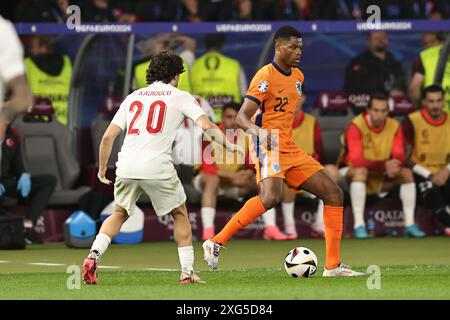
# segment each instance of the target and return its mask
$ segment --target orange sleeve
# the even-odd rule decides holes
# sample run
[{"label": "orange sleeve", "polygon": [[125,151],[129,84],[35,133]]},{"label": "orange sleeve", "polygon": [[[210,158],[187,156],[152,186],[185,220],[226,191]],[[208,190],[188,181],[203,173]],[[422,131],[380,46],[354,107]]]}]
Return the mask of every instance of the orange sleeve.
[{"label": "orange sleeve", "polygon": [[269,76],[267,72],[261,70],[256,73],[251,82],[246,94],[245,98],[249,99],[256,103],[259,106],[261,102],[267,99],[269,95],[269,89],[270,85]]}]

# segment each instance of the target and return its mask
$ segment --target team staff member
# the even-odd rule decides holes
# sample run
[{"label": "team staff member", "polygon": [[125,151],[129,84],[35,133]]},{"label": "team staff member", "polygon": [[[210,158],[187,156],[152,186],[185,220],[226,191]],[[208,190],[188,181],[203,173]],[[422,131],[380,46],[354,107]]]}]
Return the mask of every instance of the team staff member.
[{"label": "team staff member", "polygon": [[344,90],[350,94],[372,94],[380,92],[394,96],[402,96],[406,93],[404,74],[401,65],[387,49],[388,45],[388,36],[386,32],[377,31],[368,33],[368,50],[359,55],[350,61],[346,68]]},{"label": "team staff member", "polygon": [[40,243],[33,231],[33,227],[47,204],[56,186],[57,181],[54,176],[45,174],[33,176],[26,172],[23,163],[19,134],[9,126],[9,119],[0,111],[0,153],[1,157],[0,180],[0,204],[5,196],[18,198],[20,203],[30,206],[25,216],[26,237],[27,243]]},{"label": "team staff member", "polygon": [[347,153],[344,158],[345,167],[341,169],[341,173],[350,182],[350,195],[354,220],[355,238],[367,238],[364,219],[365,200],[367,194],[382,194],[387,192],[395,186],[400,184],[400,197],[405,218],[404,234],[415,237],[422,237],[426,235],[414,223],[414,218],[416,198],[416,190],[412,171],[403,165],[405,161],[405,154],[403,144],[403,135],[398,121],[388,116],[389,111],[387,95],[382,94],[373,94],[366,112],[355,117],[345,132],[345,138]]},{"label": "team staff member", "polygon": [[50,99],[54,109],[57,120],[66,126],[68,120],[68,102],[72,72],[72,66],[69,56],[54,52],[54,39],[48,36],[36,36],[31,39],[30,48],[30,56],[25,59],[25,64],[27,76],[33,95]]},{"label": "team staff member", "polygon": [[443,110],[445,101],[443,88],[436,85],[431,85],[424,89],[422,102],[423,108],[420,110],[409,114],[404,123],[403,128],[406,142],[411,151],[409,159],[409,164],[412,168],[419,193],[421,196],[425,205],[432,209],[439,221],[450,228],[450,123],[449,114]]},{"label": "team staff member", "polygon": [[[421,97],[421,92],[423,88],[428,87],[434,84],[436,71],[438,63],[443,47],[442,40],[436,45],[421,51],[414,66],[414,70],[409,89],[411,97],[416,101],[419,102]],[[450,61],[447,55],[447,61],[444,72],[442,81],[442,85],[445,95],[445,102],[444,109],[448,112],[450,112]]]},{"label": "team staff member", "polygon": [[216,119],[221,119],[222,106],[230,102],[241,103],[241,99],[245,94],[247,87],[247,81],[242,67],[238,61],[222,54],[221,51],[223,47],[225,38],[223,34],[208,34],[205,38],[205,45],[206,53],[197,59],[192,66],[191,71],[191,81],[193,93],[201,96],[207,99],[216,112]]},{"label": "team staff member", "polygon": [[171,51],[176,52],[180,51],[180,56],[183,60],[183,66],[185,70],[180,76],[178,88],[185,91],[192,92],[190,71],[190,67],[194,60],[196,47],[195,40],[189,37],[181,35],[162,34],[139,43],[139,48],[144,56],[144,60],[136,65],[134,69],[134,85],[135,89],[147,87],[146,76],[146,70],[148,69],[151,56],[164,51]]}]

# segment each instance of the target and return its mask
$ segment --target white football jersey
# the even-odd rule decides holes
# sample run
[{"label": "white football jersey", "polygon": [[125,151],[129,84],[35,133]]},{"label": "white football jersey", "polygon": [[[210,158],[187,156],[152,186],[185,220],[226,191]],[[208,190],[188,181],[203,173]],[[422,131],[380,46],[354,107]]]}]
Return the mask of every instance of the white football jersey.
[{"label": "white football jersey", "polygon": [[111,122],[127,132],[124,141],[118,156],[116,175],[122,178],[137,179],[163,179],[172,177],[176,172],[174,168],[171,156],[172,145],[175,139],[177,129],[183,120],[185,116],[195,121],[205,113],[194,97],[187,92],[178,89],[169,84],[161,82],[155,82],[147,87],[134,91],[123,102]]},{"label": "white football jersey", "polygon": [[0,14],[0,32],[2,41],[0,43],[0,110],[4,101],[5,85],[16,77],[25,74],[25,69],[23,61],[23,48],[15,29],[12,23],[4,18]]}]

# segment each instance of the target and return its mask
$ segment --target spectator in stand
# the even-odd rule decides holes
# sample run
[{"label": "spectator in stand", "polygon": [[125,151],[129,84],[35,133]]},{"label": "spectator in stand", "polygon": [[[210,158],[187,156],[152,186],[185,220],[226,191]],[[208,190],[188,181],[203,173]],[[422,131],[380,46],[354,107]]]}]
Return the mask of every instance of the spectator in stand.
[{"label": "spectator in stand", "polygon": [[106,22],[116,22],[117,18],[116,13],[109,0],[85,0],[85,2],[82,6],[81,22],[93,22],[97,23]]},{"label": "spectator in stand", "polygon": [[252,19],[258,21],[274,21],[282,19],[282,11],[279,0],[252,0]]},{"label": "spectator in stand", "polygon": [[387,49],[388,45],[388,36],[386,32],[377,31],[368,33],[368,50],[357,56],[350,61],[346,68],[345,76],[344,91],[350,94],[370,94],[382,92],[391,96],[401,96],[405,95],[405,77],[401,65]]},{"label": "spectator in stand", "polygon": [[55,177],[51,175],[40,175],[32,176],[25,171],[21,151],[20,138],[18,133],[9,126],[10,118],[2,112],[0,114],[1,168],[0,173],[0,203],[4,201],[5,196],[9,197],[18,198],[20,203],[28,205],[29,209],[26,214],[24,222],[26,230],[26,239],[29,244],[34,243],[41,243],[33,231],[33,227],[47,204],[56,186],[57,181]]},{"label": "spectator in stand", "polygon": [[233,5],[235,9],[236,12],[237,10],[237,15],[236,19],[239,20],[251,20],[252,18],[252,1],[250,0],[234,0]]},{"label": "spectator in stand", "polygon": [[346,178],[350,185],[350,196],[354,220],[355,237],[361,239],[369,237],[365,227],[364,214],[366,195],[377,195],[382,199],[395,186],[400,185],[399,195],[405,217],[404,235],[421,238],[426,235],[414,222],[416,199],[416,189],[412,172],[410,168],[404,166],[405,156],[402,131],[397,120],[389,117],[388,97],[381,93],[372,95],[366,112],[355,117],[345,132],[346,154],[344,158],[344,167],[340,169],[341,175]]},{"label": "spectator in stand", "polygon": [[311,1],[308,1],[311,8],[311,18],[314,20],[339,20],[343,19],[348,20],[361,20],[364,14],[363,10],[363,6],[365,1],[359,0],[315,0]]},{"label": "spectator in stand", "polygon": [[66,9],[70,4],[70,0],[28,0],[26,1],[21,1],[18,6],[16,10],[16,20],[19,22],[37,22],[62,23],[66,21],[67,17]]},{"label": "spectator in stand", "polygon": [[121,1],[117,3],[116,9],[118,9],[118,22],[158,22],[156,21],[166,22],[179,20],[180,16],[178,12],[179,6],[179,0],[135,0],[133,1]]}]

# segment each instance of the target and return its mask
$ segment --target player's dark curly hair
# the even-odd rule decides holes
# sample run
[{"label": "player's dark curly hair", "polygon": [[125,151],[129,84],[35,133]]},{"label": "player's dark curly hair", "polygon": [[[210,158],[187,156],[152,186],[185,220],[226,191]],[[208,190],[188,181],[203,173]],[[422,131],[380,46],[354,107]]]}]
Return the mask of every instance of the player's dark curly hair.
[{"label": "player's dark curly hair", "polygon": [[146,80],[148,85],[156,81],[160,81],[166,83],[170,83],[175,76],[184,72],[184,68],[182,59],[177,55],[170,52],[165,51],[160,53],[153,56],[150,61],[149,66],[146,72]]}]

